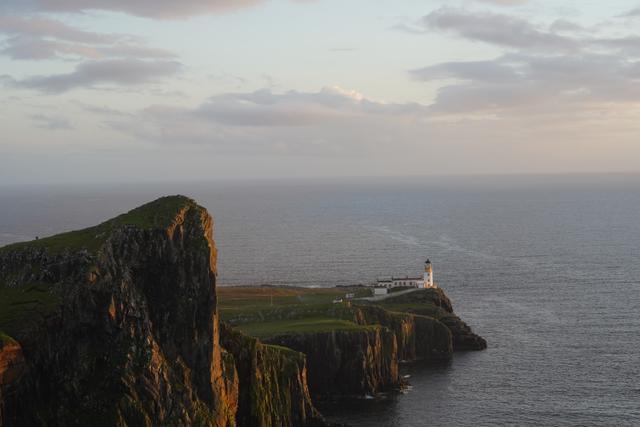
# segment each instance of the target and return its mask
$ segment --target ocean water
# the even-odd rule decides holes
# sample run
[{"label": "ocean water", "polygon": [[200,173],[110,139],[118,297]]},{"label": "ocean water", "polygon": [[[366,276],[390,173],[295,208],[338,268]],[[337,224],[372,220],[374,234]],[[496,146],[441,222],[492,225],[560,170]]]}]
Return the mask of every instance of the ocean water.
[{"label": "ocean water", "polygon": [[422,178],[362,179],[287,182],[283,181],[101,186],[0,187],[0,245],[92,225],[161,195],[181,193],[194,197],[215,216],[221,285],[284,284],[311,286],[370,283],[378,276],[419,273],[426,257],[433,262],[435,279],[451,298],[457,313],[489,342],[488,351],[456,354],[452,363],[433,367],[416,364],[402,366],[413,387],[408,393],[380,401],[361,401],[322,408],[329,419],[358,426],[489,425],[601,425],[605,426],[640,425],[640,176],[582,175],[543,177]]}]

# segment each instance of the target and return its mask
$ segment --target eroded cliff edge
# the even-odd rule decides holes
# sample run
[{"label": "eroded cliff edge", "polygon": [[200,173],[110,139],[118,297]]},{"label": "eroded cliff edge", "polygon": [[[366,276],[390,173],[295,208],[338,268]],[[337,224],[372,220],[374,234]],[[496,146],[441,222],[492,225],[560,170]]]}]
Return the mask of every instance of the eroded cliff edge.
[{"label": "eroded cliff edge", "polygon": [[[222,288],[221,314],[224,319],[247,334],[257,336],[264,342],[290,348],[305,354],[307,358],[309,390],[314,398],[334,400],[341,397],[362,397],[400,389],[404,386],[399,367],[400,362],[422,361],[422,363],[438,363],[451,360],[454,351],[486,349],[486,342],[455,315],[449,300],[441,289],[416,289],[409,294],[391,295],[383,301],[369,301],[363,298],[341,299],[346,294],[370,295],[370,289],[353,287],[346,289],[332,288],[318,289],[263,287],[259,288]],[[274,294],[277,301],[273,305]]]},{"label": "eroded cliff edge", "polygon": [[[344,290],[275,289],[292,297],[282,305],[266,307],[261,288],[244,288],[250,299],[241,301],[241,307],[225,307],[234,313],[226,319],[240,329],[233,329],[220,322],[216,286],[216,250],[212,236],[214,223],[206,210],[184,196],[173,196],[160,199],[94,227],[0,248],[0,426],[81,425],[130,426],[176,425],[231,426],[325,426],[311,398],[370,395],[403,387],[398,362],[419,360],[432,361],[450,360],[454,350],[486,348],[486,343],[455,315],[447,296],[440,290],[421,290],[410,299],[391,298],[380,304],[330,302]],[[312,292],[325,292],[319,300]]]},{"label": "eroded cliff edge", "polygon": [[[165,197],[95,227],[0,249],[0,425],[200,425],[221,426],[251,423],[251,406],[266,405],[263,395],[251,395],[245,400],[246,370],[243,355],[225,351],[220,344],[215,287],[216,250],[212,236],[213,222],[207,211],[185,196]],[[303,381],[296,395],[289,396],[291,407],[285,418],[271,413],[274,422],[266,422],[261,425],[294,425],[280,420],[295,420],[295,425],[322,425],[322,419],[314,409]],[[290,369],[279,377],[278,381],[297,383],[304,374],[303,355],[298,355],[298,371]],[[288,364],[295,356],[274,350],[269,353],[271,364]],[[277,404],[268,410],[283,410]],[[266,374],[259,379],[275,380]]]}]

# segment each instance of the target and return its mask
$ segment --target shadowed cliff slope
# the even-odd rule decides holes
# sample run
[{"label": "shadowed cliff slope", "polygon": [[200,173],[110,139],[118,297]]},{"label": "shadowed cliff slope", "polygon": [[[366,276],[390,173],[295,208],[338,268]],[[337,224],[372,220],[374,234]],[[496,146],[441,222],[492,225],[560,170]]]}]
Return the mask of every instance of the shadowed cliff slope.
[{"label": "shadowed cliff slope", "polygon": [[287,348],[263,344],[257,339],[243,334],[222,323],[221,334],[221,343],[228,351],[237,369],[240,388],[239,405],[243,410],[238,412],[237,420],[239,425],[272,427],[287,426],[324,426],[324,420],[312,404],[307,382],[307,368],[305,355]]},{"label": "shadowed cliff slope", "polygon": [[483,350],[487,348],[487,343],[485,339],[472,332],[471,328],[454,313],[452,303],[442,289],[438,288],[431,288],[389,298],[375,303],[386,310],[397,312],[401,312],[430,317],[436,319],[443,324],[451,331],[453,351],[479,350]]},{"label": "shadowed cliff slope", "polygon": [[370,289],[356,287],[315,289],[270,287],[222,288],[220,308],[224,319],[247,334],[258,337],[265,342],[287,347],[303,353],[307,356],[310,391],[314,397],[334,399],[340,396],[365,396],[398,389],[404,385],[397,365],[402,361],[420,361],[431,363],[451,360],[454,350],[468,349],[479,350],[486,348],[486,342],[474,333],[453,313],[450,301],[441,289],[416,289],[412,293],[389,298],[383,301],[371,302],[364,299],[346,299],[345,294],[365,296],[370,294]]},{"label": "shadowed cliff slope", "polygon": [[21,377],[2,383],[4,422],[19,425],[37,424],[150,425],[159,423],[224,425],[233,421],[233,414],[229,412],[218,341],[215,289],[215,249],[212,237],[212,220],[205,210],[185,197],[170,197],[158,200],[96,227],[3,248],[0,252],[0,271],[3,304],[0,328],[20,344],[25,363]]},{"label": "shadowed cliff slope", "polygon": [[[256,402],[244,398],[243,383],[244,361],[223,350],[219,342],[215,287],[216,252],[212,236],[213,222],[206,210],[187,197],[175,196],[157,200],[95,227],[0,248],[0,425],[104,425],[108,426],[197,425],[217,426],[248,425],[245,415]],[[323,423],[311,403],[304,382],[299,385],[296,397],[288,396],[290,407],[301,407],[312,416],[314,425]],[[292,381],[301,381],[304,373],[290,370]],[[276,402],[268,411],[290,410]],[[287,363],[284,359],[273,356],[268,363]],[[275,419],[286,419],[278,414],[265,414]],[[298,425],[305,425],[306,418],[297,417]],[[294,425],[291,423],[266,424],[262,425]],[[291,379],[284,373],[282,382]],[[265,366],[264,371],[278,368]]]}]

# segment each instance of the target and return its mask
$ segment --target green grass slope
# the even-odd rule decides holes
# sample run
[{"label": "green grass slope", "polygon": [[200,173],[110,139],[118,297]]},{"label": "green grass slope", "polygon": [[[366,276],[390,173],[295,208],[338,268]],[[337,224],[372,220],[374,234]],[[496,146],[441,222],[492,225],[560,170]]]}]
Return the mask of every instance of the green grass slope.
[{"label": "green grass slope", "polygon": [[84,229],[62,233],[53,236],[31,241],[16,243],[0,248],[0,255],[7,252],[28,248],[43,248],[53,252],[57,252],[67,249],[85,249],[91,252],[96,252],[102,245],[114,230],[124,226],[135,226],[141,229],[165,228],[169,226],[179,211],[184,208],[198,206],[193,200],[184,196],[177,195],[164,197],[148,203],[98,225]]}]

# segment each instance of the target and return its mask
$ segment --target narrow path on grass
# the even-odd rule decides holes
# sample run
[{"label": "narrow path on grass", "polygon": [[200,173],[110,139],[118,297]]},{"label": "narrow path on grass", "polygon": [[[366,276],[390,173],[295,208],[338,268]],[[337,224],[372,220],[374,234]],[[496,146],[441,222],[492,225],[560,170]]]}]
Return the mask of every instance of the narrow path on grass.
[{"label": "narrow path on grass", "polygon": [[414,292],[425,288],[413,288],[415,289],[411,289],[403,291],[393,293],[389,293],[384,295],[374,296],[370,297],[354,298],[354,300],[378,301],[380,301],[402,295]]}]

